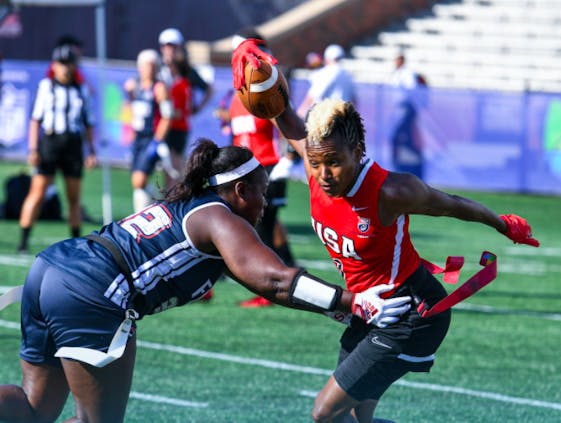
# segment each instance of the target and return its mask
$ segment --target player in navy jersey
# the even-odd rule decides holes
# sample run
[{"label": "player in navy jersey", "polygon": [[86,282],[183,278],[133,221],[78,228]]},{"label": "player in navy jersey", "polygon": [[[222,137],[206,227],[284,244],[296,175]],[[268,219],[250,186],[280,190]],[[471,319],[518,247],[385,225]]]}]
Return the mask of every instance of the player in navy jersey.
[{"label": "player in navy jersey", "polygon": [[131,78],[125,81],[124,87],[132,114],[132,124],[135,134],[135,138],[132,148],[131,179],[133,190],[133,203],[134,211],[137,212],[150,204],[153,200],[148,188],[149,179],[155,169],[156,163],[160,160],[164,170],[173,180],[180,176],[171,163],[169,148],[165,140],[169,130],[173,109],[166,86],[156,76],[159,64],[159,57],[155,50],[146,49],[139,53],[137,59],[137,66],[138,78]]},{"label": "player in navy jersey", "polygon": [[[20,353],[23,376],[22,386],[0,385],[0,422],[36,422],[55,421],[62,410],[70,390],[76,405],[76,416],[68,421],[86,421],[90,423],[122,422],[131,386],[136,348],[135,321],[149,315],[192,302],[204,296],[224,271],[248,289],[284,306],[325,313],[352,312],[369,320],[393,321],[409,308],[410,296],[381,301],[377,291],[355,295],[310,275],[301,269],[285,266],[281,259],[262,243],[254,227],[262,215],[268,182],[267,173],[248,149],[232,146],[219,148],[211,141],[201,140],[188,160],[184,177],[166,195],[165,199],[85,237],[69,239],[56,243],[39,254],[28,273],[21,297],[22,339]],[[371,316],[369,310],[380,309],[382,301],[384,311]]]},{"label": "player in navy jersey", "polygon": [[[409,235],[409,214],[445,216],[488,225],[517,243],[539,246],[526,220],[516,215],[499,215],[477,202],[434,189],[412,174],[389,172],[366,158],[365,132],[361,117],[351,102],[328,99],[315,103],[304,122],[289,105],[274,122],[304,160],[310,191],[311,216],[314,229],[344,278],[348,290],[357,293],[390,286],[390,291],[383,288],[382,297],[410,295],[416,304],[431,307],[447,297],[444,288],[422,263]],[[354,317],[342,336],[338,366],[316,398],[312,415],[315,422],[371,423],[378,400],[394,382],[409,372],[428,372],[434,361],[435,353],[446,335],[450,322],[450,308],[425,319],[423,308],[412,307],[411,311],[403,314],[391,324],[373,321],[369,324]],[[246,40],[234,51],[232,65],[234,72],[234,88],[239,89],[244,83],[243,70],[247,62],[258,67],[257,58],[276,64],[276,59],[260,50],[256,40]]]}]

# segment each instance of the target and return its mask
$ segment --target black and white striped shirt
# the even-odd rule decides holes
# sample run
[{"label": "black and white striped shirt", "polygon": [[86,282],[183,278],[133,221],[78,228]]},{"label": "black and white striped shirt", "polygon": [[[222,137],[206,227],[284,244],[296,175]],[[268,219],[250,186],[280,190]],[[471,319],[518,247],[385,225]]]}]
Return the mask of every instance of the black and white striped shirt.
[{"label": "black and white striped shirt", "polygon": [[46,78],[40,81],[32,113],[32,119],[40,121],[42,128],[46,134],[81,133],[85,127],[93,126],[94,120],[93,112],[91,106],[91,97],[85,84],[77,85],[63,85],[50,78]]}]

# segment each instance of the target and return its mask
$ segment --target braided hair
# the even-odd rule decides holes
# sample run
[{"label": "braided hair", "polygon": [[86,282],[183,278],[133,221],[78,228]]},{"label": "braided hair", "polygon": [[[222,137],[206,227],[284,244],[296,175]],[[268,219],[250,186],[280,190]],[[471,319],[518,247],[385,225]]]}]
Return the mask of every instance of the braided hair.
[{"label": "braided hair", "polygon": [[[234,169],[251,159],[253,155],[249,149],[235,146],[219,147],[209,139],[201,138],[187,160],[186,169],[183,179],[168,190],[165,196],[165,200],[169,202],[182,201],[187,201],[202,194],[207,190],[212,190],[218,193],[229,190],[238,180],[246,180],[252,183],[257,181],[256,175],[259,174],[255,170],[240,178],[233,181],[216,186],[209,186],[209,177]],[[263,169],[260,165],[257,169]]]},{"label": "braided hair", "polygon": [[353,151],[357,148],[361,148],[364,157],[366,151],[365,138],[365,131],[362,118],[355,108],[353,103],[335,99],[324,99],[314,105],[309,112],[306,120],[307,140],[307,145],[313,146],[321,144],[327,138],[339,135],[347,147]]}]

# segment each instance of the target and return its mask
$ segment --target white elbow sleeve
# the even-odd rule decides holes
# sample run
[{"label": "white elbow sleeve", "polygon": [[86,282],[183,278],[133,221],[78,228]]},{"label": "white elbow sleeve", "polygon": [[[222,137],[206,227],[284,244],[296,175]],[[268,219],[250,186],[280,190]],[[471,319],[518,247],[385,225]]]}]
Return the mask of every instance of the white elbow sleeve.
[{"label": "white elbow sleeve", "polygon": [[166,119],[171,119],[173,114],[173,106],[170,100],[164,100],[159,103],[159,108],[161,116]]},{"label": "white elbow sleeve", "polygon": [[289,300],[294,304],[298,304],[307,306],[313,309],[324,311],[333,311],[336,307],[340,299],[342,292],[342,288],[336,285],[332,285],[302,270],[294,278],[292,282],[289,294]]}]

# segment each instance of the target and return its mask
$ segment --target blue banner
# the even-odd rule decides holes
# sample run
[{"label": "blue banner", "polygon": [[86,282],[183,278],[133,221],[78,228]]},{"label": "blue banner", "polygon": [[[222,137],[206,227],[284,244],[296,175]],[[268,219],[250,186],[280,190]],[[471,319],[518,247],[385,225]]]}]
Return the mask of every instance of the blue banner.
[{"label": "blue banner", "polygon": [[[521,192],[543,194],[561,194],[561,95],[522,92],[512,93],[503,92],[423,88],[409,94],[406,107],[401,93],[389,86],[359,83],[357,107],[363,117],[366,130],[367,154],[385,167],[394,170],[421,160],[422,178],[429,184],[446,188]],[[85,63],[81,68],[94,94],[97,120],[96,136],[101,156],[114,164],[128,166],[133,133],[129,125],[131,116],[124,99],[123,84],[126,79],[136,74],[133,66],[107,66],[101,73],[95,63]],[[27,127],[37,84],[45,75],[48,62],[8,61],[3,63],[0,108],[0,159],[25,160],[27,147]],[[232,82],[230,68],[211,68],[214,93],[211,103],[200,113],[192,117],[191,142],[205,136],[220,145],[230,144],[229,136],[222,133],[219,121],[213,116],[213,111],[231,90]],[[306,80],[292,80],[291,85],[292,103],[297,106],[304,97],[308,84]],[[406,116],[407,130],[396,136],[396,129]],[[405,136],[410,138],[406,143],[395,146]]]}]

